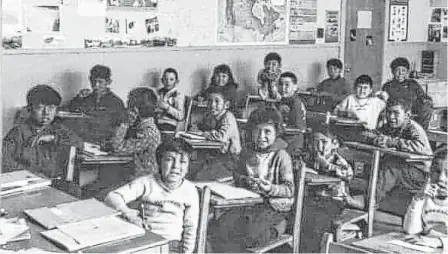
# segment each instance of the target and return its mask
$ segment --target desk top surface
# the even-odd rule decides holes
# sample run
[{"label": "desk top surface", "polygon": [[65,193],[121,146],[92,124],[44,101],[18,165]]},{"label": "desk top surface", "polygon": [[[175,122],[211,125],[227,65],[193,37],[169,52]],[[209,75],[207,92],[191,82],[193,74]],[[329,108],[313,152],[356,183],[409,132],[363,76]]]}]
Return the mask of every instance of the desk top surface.
[{"label": "desk top surface", "polygon": [[[401,232],[393,232],[384,234],[365,239],[351,243],[355,246],[360,247],[367,250],[379,253],[404,253],[402,254],[409,253],[428,253],[411,248],[394,244],[390,241],[397,240],[403,240],[406,234]],[[434,252],[429,253],[442,253],[442,249],[434,249]]]},{"label": "desk top surface", "polygon": [[414,160],[432,160],[433,156],[420,154],[406,152],[394,150],[389,148],[385,148],[371,145],[357,142],[344,142],[344,144],[353,147],[365,150],[375,150],[384,153],[407,159]]},{"label": "desk top surface", "polygon": [[[40,190],[23,193],[1,198],[1,207],[6,209],[9,213],[8,217],[25,217],[22,210],[38,208],[44,206],[49,207],[53,207],[59,204],[76,201],[78,199],[68,194],[54,188],[49,187]],[[83,252],[91,252],[104,253],[124,251],[137,248],[149,248],[153,246],[166,244],[168,241],[159,236],[147,231],[146,235],[135,238],[123,240],[111,243],[104,244],[83,250]],[[27,221],[31,234],[31,238],[32,239],[5,244],[5,249],[16,251],[22,249],[27,249],[35,247],[48,251],[57,252],[64,252],[64,250],[53,244],[39,233],[46,230],[39,225],[28,220]]]}]

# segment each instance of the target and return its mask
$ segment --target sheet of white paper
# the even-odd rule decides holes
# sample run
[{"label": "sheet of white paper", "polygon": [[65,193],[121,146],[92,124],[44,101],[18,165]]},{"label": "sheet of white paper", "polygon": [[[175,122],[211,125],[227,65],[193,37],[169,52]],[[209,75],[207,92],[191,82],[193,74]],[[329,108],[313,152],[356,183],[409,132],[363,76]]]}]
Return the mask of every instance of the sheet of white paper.
[{"label": "sheet of white paper", "polygon": [[105,0],[78,0],[78,14],[79,16],[98,17],[105,17],[106,11],[106,7]]},{"label": "sheet of white paper", "polygon": [[429,247],[417,245],[402,241],[403,240],[390,240],[389,243],[401,246],[407,248],[411,249],[428,253],[431,253],[435,251],[434,249]]},{"label": "sheet of white paper", "polygon": [[370,11],[358,11],[357,16],[357,28],[360,29],[371,29],[372,23],[372,12]]}]

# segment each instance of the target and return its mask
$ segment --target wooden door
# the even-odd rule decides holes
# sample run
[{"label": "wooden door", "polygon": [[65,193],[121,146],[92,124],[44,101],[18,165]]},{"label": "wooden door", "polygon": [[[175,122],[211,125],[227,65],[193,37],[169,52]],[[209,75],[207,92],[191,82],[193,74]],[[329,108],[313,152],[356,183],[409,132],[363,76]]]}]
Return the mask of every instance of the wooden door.
[{"label": "wooden door", "polygon": [[[344,76],[352,87],[354,81],[359,75],[366,74],[373,78],[374,91],[380,89],[382,80],[383,48],[385,40],[384,36],[385,20],[385,0],[346,0],[346,12],[344,62],[345,71]],[[368,18],[371,14],[371,19]]]}]

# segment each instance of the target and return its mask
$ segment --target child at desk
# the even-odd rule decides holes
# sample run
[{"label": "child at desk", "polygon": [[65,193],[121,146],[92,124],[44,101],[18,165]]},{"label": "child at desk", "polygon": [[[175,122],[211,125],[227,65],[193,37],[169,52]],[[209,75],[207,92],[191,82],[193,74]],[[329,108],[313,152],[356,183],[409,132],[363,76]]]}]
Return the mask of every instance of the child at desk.
[{"label": "child at desk", "polygon": [[[300,98],[297,96],[295,94],[298,88],[297,79],[296,75],[291,72],[285,72],[280,75],[278,86],[278,92],[282,99],[275,105],[280,112],[287,127],[297,129],[304,131],[306,130],[306,109]],[[293,156],[297,155],[298,156],[302,153],[304,138],[303,133],[299,134],[292,135],[285,139],[288,143],[288,152]]]},{"label": "child at desk", "polygon": [[408,79],[409,68],[410,68],[409,62],[406,58],[398,57],[392,61],[390,67],[393,74],[393,80],[390,81],[383,85],[382,90],[387,92],[392,99],[401,99],[407,101],[407,103],[411,105],[411,112],[416,115],[415,121],[421,125],[425,130],[429,128],[429,123],[432,117],[432,109],[433,105],[432,98],[428,96],[421,86],[413,79]]},{"label": "child at desk", "polygon": [[63,176],[65,168],[67,164],[70,146],[74,146],[79,149],[83,149],[84,145],[82,140],[75,134],[65,127],[56,116],[57,108],[60,104],[61,100],[59,93],[49,86],[45,85],[38,85],[30,89],[27,98],[29,104],[27,107],[31,110],[30,115],[25,121],[13,127],[6,135],[3,140],[3,147],[2,172],[8,172],[18,170],[28,170],[38,173],[43,173],[46,177],[54,178]]},{"label": "child at desk", "polygon": [[329,78],[324,80],[317,86],[316,90],[318,95],[330,97],[335,103],[339,103],[343,98],[350,94],[350,88],[347,84],[346,80],[342,76],[341,78],[341,73],[343,69],[343,63],[338,59],[331,59],[327,61],[326,65]]},{"label": "child at desk", "polygon": [[152,90],[146,87],[134,88],[129,94],[128,99],[128,107],[129,111],[127,115],[128,116],[118,127],[115,135],[111,141],[111,145],[114,152],[120,153],[131,154],[135,157],[134,161],[135,169],[133,173],[134,177],[150,174],[157,173],[155,153],[157,147],[161,142],[161,134],[155,123],[154,117],[155,115],[155,105],[157,101],[157,97]]},{"label": "child at desk", "polygon": [[260,70],[257,76],[257,81],[260,86],[258,91],[258,95],[264,100],[272,100],[277,101],[281,99],[281,97],[278,93],[277,88],[277,84],[279,80],[281,73],[281,63],[282,59],[280,55],[275,52],[271,52],[265,56],[264,61],[264,69]]},{"label": "child at desk", "polygon": [[[156,149],[156,156],[160,174],[156,175],[148,175],[140,177],[125,185],[109,193],[105,200],[107,204],[121,212],[124,218],[133,223],[162,236],[172,242],[169,243],[170,251],[186,253],[193,253],[195,246],[199,215],[199,198],[198,191],[193,183],[185,179],[189,169],[190,156],[193,149],[184,141],[177,138],[165,141]],[[141,211],[128,208],[127,204],[137,199]]]},{"label": "child at desk", "polygon": [[[410,119],[411,111],[411,105],[406,101],[398,99],[389,99],[387,104],[386,111],[387,123],[377,131],[366,131],[362,134],[365,142],[381,147],[393,149],[400,151],[428,155],[432,155],[432,151],[426,133],[421,126],[414,121]],[[422,190],[426,183],[431,164],[431,161],[413,161],[409,162],[402,158],[386,154],[381,160],[376,193],[376,201],[377,206],[393,188],[398,185],[408,190]]]},{"label": "child at desk", "polygon": [[112,76],[111,70],[109,67],[102,65],[96,65],[91,68],[89,78],[90,84],[93,91],[86,89],[82,89],[78,95],[70,101],[68,105],[69,111],[74,112],[80,111],[93,116],[103,116],[110,115],[110,113],[116,114],[117,120],[125,110],[124,104],[120,98],[109,89],[112,82],[111,76]]},{"label": "child at desk", "polygon": [[379,116],[384,109],[385,108],[387,99],[388,99],[387,92],[382,92],[377,96],[373,95],[373,82],[370,76],[366,75],[361,75],[356,78],[354,86],[355,88],[355,94],[352,94],[343,99],[342,102],[337,105],[334,110],[334,114],[357,118],[359,121],[363,122],[365,127],[368,129],[376,129],[378,122]]},{"label": "child at desk", "polygon": [[157,124],[160,130],[169,131],[175,131],[177,127],[179,121],[182,121],[185,117],[185,96],[177,90],[177,86],[179,83],[178,72],[172,68],[168,68],[164,70],[162,77],[162,83],[165,86],[157,91],[158,94],[157,109],[158,114],[157,119]]},{"label": "child at desk", "polygon": [[423,245],[435,248],[442,248],[445,254],[448,250],[448,202],[447,196],[448,180],[447,149],[445,149],[435,154],[433,169],[434,169],[431,177],[432,183],[427,184],[424,195],[420,195],[414,196],[413,200],[407,210],[403,223],[404,231],[411,235],[407,240],[414,244]]},{"label": "child at desk", "polygon": [[192,172],[192,179],[197,181],[212,180],[224,177],[229,177],[239,154],[241,151],[241,144],[239,131],[235,116],[228,110],[230,105],[231,98],[231,94],[218,87],[214,87],[209,90],[208,101],[208,111],[204,116],[202,124],[198,126],[192,126],[192,131],[199,131],[207,140],[224,142],[223,148],[218,151],[213,151],[198,152],[202,155],[198,158],[204,158],[202,165],[199,166],[199,172]]},{"label": "child at desk", "polygon": [[286,220],[292,208],[294,202],[293,198],[295,186],[291,157],[285,150],[287,145],[279,136],[281,132],[283,122],[277,113],[273,108],[261,108],[254,111],[250,116],[248,122],[251,135],[251,140],[242,154],[233,174],[236,186],[250,189],[263,195],[267,202],[252,207],[234,208],[226,212],[210,224],[210,242],[214,252],[233,252],[238,253],[245,252],[246,248],[264,245],[269,241],[284,233],[287,225]]}]

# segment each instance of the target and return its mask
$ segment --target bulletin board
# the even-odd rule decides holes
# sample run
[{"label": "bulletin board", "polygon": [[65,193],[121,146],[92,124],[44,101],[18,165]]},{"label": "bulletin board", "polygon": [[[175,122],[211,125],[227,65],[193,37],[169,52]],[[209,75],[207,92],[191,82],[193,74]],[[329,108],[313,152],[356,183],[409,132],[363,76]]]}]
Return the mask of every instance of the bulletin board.
[{"label": "bulletin board", "polygon": [[166,47],[216,46],[226,45],[315,44],[340,43],[341,35],[341,0],[174,0],[3,0],[2,13],[2,43],[4,49],[101,48],[117,48]]}]

